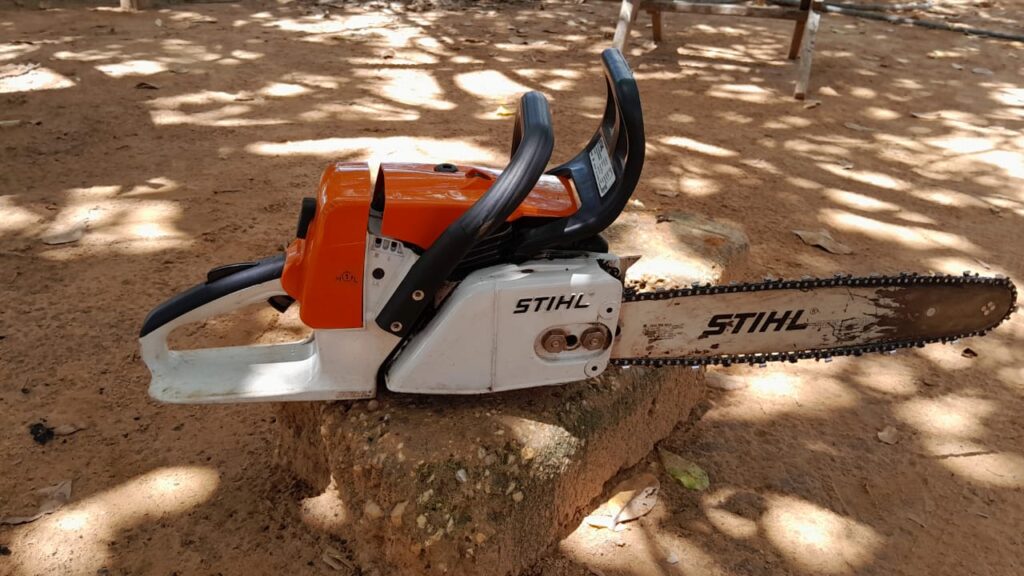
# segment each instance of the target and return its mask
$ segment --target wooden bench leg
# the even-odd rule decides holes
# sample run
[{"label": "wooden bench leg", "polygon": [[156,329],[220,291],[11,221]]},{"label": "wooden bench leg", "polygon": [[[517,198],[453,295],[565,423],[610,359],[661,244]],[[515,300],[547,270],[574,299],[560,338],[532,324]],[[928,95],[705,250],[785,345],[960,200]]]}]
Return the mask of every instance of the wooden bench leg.
[{"label": "wooden bench leg", "polygon": [[800,57],[798,76],[794,94],[794,97],[799,100],[805,100],[810,76],[815,43],[816,33],[818,29],[820,20],[820,13],[811,9],[808,15],[804,35]]},{"label": "wooden bench leg", "polygon": [[637,15],[640,5],[640,0],[622,0],[620,11],[612,44],[616,48],[624,52],[626,40],[628,39],[631,26]]},{"label": "wooden bench leg", "polygon": [[791,60],[797,59],[804,35],[807,18],[804,18],[796,21],[789,50],[788,57]]},{"label": "wooden bench leg", "polygon": [[662,40],[662,14],[661,10],[651,10],[652,26],[652,38],[655,43],[660,43]]},{"label": "wooden bench leg", "polygon": [[802,0],[800,8],[804,13],[803,17],[796,21],[791,41],[788,57],[791,61],[798,57],[799,52],[804,36],[807,19],[809,15],[813,11],[810,0]]}]

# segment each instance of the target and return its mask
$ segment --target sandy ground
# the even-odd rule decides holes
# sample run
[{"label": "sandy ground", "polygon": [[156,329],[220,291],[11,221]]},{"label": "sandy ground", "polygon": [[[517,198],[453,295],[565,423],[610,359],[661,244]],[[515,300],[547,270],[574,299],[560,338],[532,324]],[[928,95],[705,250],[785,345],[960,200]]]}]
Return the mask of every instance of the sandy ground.
[{"label": "sandy ground", "polygon": [[[333,574],[320,558],[325,546],[345,546],[298,523],[295,486],[275,466],[270,406],[189,407],[157,405],[146,396],[147,372],[138,359],[136,333],[147,310],[217,265],[275,253],[292,235],[300,197],[310,194],[328,159],[456,161],[502,164],[512,121],[495,112],[525,89],[543,90],[551,99],[557,134],[556,158],[567,158],[587,139],[604,101],[597,54],[608,43],[617,6],[610,3],[548,4],[543,12],[521,7],[454,12],[323,11],[253,1],[129,15],[84,9],[0,12],[0,121],[21,120],[0,130],[0,515],[30,512],[41,498],[32,491],[72,479],[71,504],[31,524],[0,527],[0,574]],[[812,79],[814,108],[790,99],[795,68],[784,60],[787,23],[669,15],[664,43],[651,45],[642,18],[628,51],[641,88],[648,133],[648,160],[633,210],[685,209],[741,224],[752,238],[751,268],[757,276],[973,269],[1024,278],[1020,231],[1024,210],[1024,52],[1020,45],[835,17],[824,19]],[[536,574],[1021,574],[1024,554],[1024,361],[1020,356],[1024,323],[1017,317],[988,338],[901,355],[743,371],[740,390],[712,390],[699,421],[682,426],[664,444],[704,466],[712,478],[709,491],[690,493],[667,480],[656,510],[619,534],[582,527],[536,568]],[[1019,28],[1021,2],[1007,0],[978,8],[947,2],[974,22]],[[827,227],[855,253],[838,257],[803,245],[790,230]],[[37,422],[86,427],[41,446],[28,433]],[[85,235],[73,244],[49,246],[41,238],[85,222]],[[888,425],[899,430],[898,444],[882,444],[875,434]]]}]

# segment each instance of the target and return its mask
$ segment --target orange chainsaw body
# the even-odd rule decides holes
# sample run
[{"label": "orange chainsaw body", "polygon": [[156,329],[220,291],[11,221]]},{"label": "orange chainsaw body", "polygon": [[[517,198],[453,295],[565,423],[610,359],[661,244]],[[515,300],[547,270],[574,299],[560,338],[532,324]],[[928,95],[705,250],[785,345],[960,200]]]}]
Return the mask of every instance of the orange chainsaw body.
[{"label": "orange chainsaw body", "polygon": [[[445,229],[475,203],[490,187],[501,171],[478,167],[446,165],[458,171],[452,172],[437,172],[433,164],[381,164],[377,185],[378,189],[384,193],[385,205],[381,232],[383,236],[399,240],[425,250],[430,247]],[[556,218],[573,214],[577,208],[577,201],[567,178],[547,176],[541,178],[522,204],[508,218],[509,222],[525,217]]]},{"label": "orange chainsaw body", "polygon": [[[300,304],[300,317],[307,326],[318,329],[358,328],[363,326],[363,277],[365,265],[367,229],[371,208],[383,209],[380,235],[405,243],[416,250],[427,250],[446,228],[474,204],[492,185],[500,172],[492,169],[468,166],[393,163],[381,165],[375,188],[371,185],[369,166],[365,163],[339,163],[329,165],[322,175],[316,198],[316,217],[310,222],[305,237],[294,240],[288,248],[282,278],[283,289]],[[578,209],[578,200],[567,177],[544,176],[525,200],[508,218],[509,222],[524,218],[561,218],[572,214]]]}]

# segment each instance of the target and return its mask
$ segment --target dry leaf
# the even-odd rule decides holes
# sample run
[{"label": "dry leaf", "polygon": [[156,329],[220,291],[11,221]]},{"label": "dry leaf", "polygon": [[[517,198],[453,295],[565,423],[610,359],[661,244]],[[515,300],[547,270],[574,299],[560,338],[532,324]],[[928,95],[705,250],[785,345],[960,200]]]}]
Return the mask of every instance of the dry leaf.
[{"label": "dry leaf", "polygon": [[962,353],[961,355],[966,358],[977,358],[979,354],[972,349],[970,348],[965,348]]},{"label": "dry leaf", "polygon": [[828,231],[823,229],[818,231],[812,231],[794,230],[793,232],[806,244],[819,247],[831,253],[841,255],[851,254],[853,250],[841,243],[833,239]]},{"label": "dry leaf", "polygon": [[158,86],[145,82],[140,82],[135,85],[136,90],[137,89],[154,90],[158,90],[159,88]]},{"label": "dry leaf", "polygon": [[72,488],[72,480],[64,480],[58,484],[38,490],[37,489],[36,493],[46,498],[39,506],[35,514],[28,516],[11,516],[0,518],[0,525],[15,525],[29,523],[58,510],[66,504],[70,499]]},{"label": "dry leaf", "polygon": [[910,116],[914,118],[931,120],[939,118],[941,116],[937,113],[925,113],[911,112]]},{"label": "dry leaf", "polygon": [[899,442],[899,432],[894,426],[887,426],[882,430],[877,433],[877,438],[882,442],[891,445],[893,445]]},{"label": "dry leaf", "polygon": [[980,75],[990,76],[994,74],[992,70],[986,68],[980,67],[976,67],[971,69],[972,73]]},{"label": "dry leaf", "polygon": [[24,75],[40,67],[39,62],[29,62],[25,63],[11,64],[0,66],[0,78],[11,78]]},{"label": "dry leaf", "polygon": [[678,192],[670,190],[662,189],[655,189],[655,193],[661,196],[673,198],[678,196]]},{"label": "dry leaf", "polygon": [[707,473],[696,464],[678,455],[659,447],[658,452],[662,463],[667,473],[675,479],[686,488],[699,491],[706,489],[709,485],[709,479]]},{"label": "dry leaf", "polygon": [[42,243],[49,245],[58,245],[76,242],[83,237],[86,229],[86,222],[83,220],[75,223],[71,226],[65,229],[61,230],[52,231],[42,237]]},{"label": "dry leaf", "polygon": [[83,426],[79,426],[75,424],[65,424],[57,426],[53,429],[54,434],[58,436],[66,436],[71,435],[86,428]]},{"label": "dry leaf", "polygon": [[650,512],[656,504],[660,483],[654,475],[646,473],[621,482],[613,491],[614,495],[590,515],[584,518],[588,525],[603,528],[615,528],[618,524],[636,519]]},{"label": "dry leaf", "polygon": [[504,105],[500,105],[495,112],[496,115],[504,117],[513,116],[516,114],[516,109],[509,108]]},{"label": "dry leaf", "polygon": [[355,567],[340,551],[330,546],[326,546],[321,557],[322,561],[333,569],[339,571],[345,570],[349,571],[353,571]]},{"label": "dry leaf", "polygon": [[845,127],[852,130],[866,132],[873,132],[874,129],[852,122],[848,122],[843,124]]},{"label": "dry leaf", "polygon": [[821,101],[819,100],[812,100],[810,101],[809,101],[803,105],[804,109],[812,109],[817,107],[821,105]]}]

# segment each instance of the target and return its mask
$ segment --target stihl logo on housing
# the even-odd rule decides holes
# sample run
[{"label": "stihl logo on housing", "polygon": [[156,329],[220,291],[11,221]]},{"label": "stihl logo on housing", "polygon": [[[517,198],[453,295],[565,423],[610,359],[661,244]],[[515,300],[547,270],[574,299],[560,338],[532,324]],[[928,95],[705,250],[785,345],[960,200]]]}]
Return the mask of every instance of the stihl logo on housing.
[{"label": "stihl logo on housing", "polygon": [[[731,314],[714,314],[708,322],[706,330],[701,334],[700,338],[724,334],[731,326],[731,334],[763,332],[794,331],[807,329],[808,324],[799,322],[805,310],[787,310],[780,313],[776,311],[762,312],[747,312]],[[753,320],[748,325],[747,320]]]},{"label": "stihl logo on housing", "polygon": [[574,309],[582,309],[589,308],[590,304],[584,301],[585,293],[572,293],[572,294],[561,296],[545,296],[519,299],[516,304],[513,314],[520,314],[528,312],[550,311]]}]

